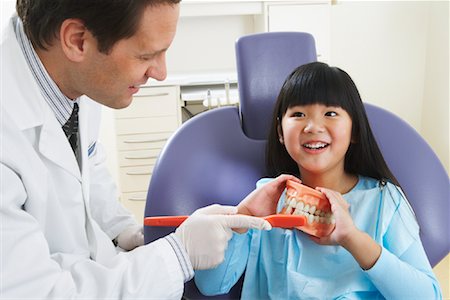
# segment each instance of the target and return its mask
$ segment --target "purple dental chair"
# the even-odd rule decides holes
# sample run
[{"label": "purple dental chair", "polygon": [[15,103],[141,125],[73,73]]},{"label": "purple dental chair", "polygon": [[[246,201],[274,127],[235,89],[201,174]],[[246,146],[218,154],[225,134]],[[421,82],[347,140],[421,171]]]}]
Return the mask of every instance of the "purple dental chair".
[{"label": "purple dental chair", "polygon": [[[273,107],[282,83],[296,66],[317,60],[313,36],[305,33],[283,32],[250,35],[240,38],[236,43],[236,49],[240,111],[235,107],[225,107],[211,110],[194,117],[182,125],[166,144],[154,169],[148,192],[144,216],[172,215],[188,215],[198,208],[215,203],[227,205],[235,205],[254,189],[256,181],[266,175],[265,164],[265,146]],[[409,125],[394,115],[373,105],[365,104],[373,131],[389,166],[402,185],[416,213],[418,221],[421,226],[421,236],[428,256],[433,266],[448,254],[450,248],[449,217],[449,179],[445,170],[429,146]],[[200,294],[192,280],[185,285],[184,299],[239,299],[242,283],[242,277],[227,295],[207,297]],[[146,244],[172,232],[176,228],[152,227],[144,227]]]}]

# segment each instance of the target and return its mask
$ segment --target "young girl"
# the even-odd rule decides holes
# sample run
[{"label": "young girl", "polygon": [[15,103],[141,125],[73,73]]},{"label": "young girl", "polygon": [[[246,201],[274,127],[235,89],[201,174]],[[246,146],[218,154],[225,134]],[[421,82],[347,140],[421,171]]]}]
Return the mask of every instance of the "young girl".
[{"label": "young girl", "polygon": [[[362,101],[355,85],[347,73],[339,69],[318,62],[300,66],[287,78],[281,90],[275,107],[271,131],[269,135],[267,151],[269,176],[274,177],[282,173],[288,173],[298,176],[304,184],[322,192],[329,199],[336,224],[333,232],[327,237],[317,238],[295,229],[289,230],[276,228],[270,231],[249,230],[245,235],[235,233],[228,247],[224,262],[213,270],[196,272],[195,281],[201,292],[207,295],[227,293],[245,271],[245,277],[242,292],[242,299],[438,299],[442,298],[439,286],[428,261],[419,237],[419,228],[413,212],[384,160],[371,131]],[[277,206],[264,203],[251,203],[244,200],[238,207],[241,213],[260,216],[282,211],[286,195],[282,195]],[[257,185],[265,184],[272,179],[261,179]]]}]

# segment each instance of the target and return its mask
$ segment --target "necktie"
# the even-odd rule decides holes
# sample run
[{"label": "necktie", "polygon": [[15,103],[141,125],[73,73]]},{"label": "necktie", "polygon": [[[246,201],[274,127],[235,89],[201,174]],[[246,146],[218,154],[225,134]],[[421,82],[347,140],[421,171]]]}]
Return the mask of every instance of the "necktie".
[{"label": "necktie", "polygon": [[70,117],[67,121],[62,127],[69,142],[75,154],[76,155],[78,131],[78,114],[79,108],[77,103],[74,103],[74,105],[72,113]]}]

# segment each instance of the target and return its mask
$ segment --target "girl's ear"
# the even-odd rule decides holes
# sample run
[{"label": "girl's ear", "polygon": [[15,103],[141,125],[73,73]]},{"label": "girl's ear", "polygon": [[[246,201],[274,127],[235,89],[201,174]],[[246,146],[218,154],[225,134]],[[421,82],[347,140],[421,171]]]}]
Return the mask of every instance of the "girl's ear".
[{"label": "girl's ear", "polygon": [[350,140],[351,144],[357,144],[358,142],[358,141],[357,137],[353,134],[352,133],[351,142]]},{"label": "girl's ear", "polygon": [[284,144],[284,141],[282,129],[280,122],[278,122],[277,129],[278,136],[279,138],[279,142],[282,144]]},{"label": "girl's ear", "polygon": [[360,136],[360,133],[362,129],[362,126],[357,126],[354,122],[353,124],[353,120],[352,120],[351,137],[350,144],[357,144],[359,141],[358,137]]}]

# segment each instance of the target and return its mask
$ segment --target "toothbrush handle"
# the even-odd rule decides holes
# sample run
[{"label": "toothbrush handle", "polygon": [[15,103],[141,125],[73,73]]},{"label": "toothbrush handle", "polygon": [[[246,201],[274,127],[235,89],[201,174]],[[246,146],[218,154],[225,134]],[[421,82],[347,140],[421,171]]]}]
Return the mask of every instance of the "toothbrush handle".
[{"label": "toothbrush handle", "polygon": [[[306,217],[298,215],[287,215],[277,214],[275,215],[270,215],[263,218],[273,226],[271,227],[290,228],[306,225]],[[157,216],[155,217],[146,217],[144,220],[144,226],[157,226],[176,227],[180,225],[190,216]]]},{"label": "toothbrush handle", "polygon": [[157,216],[155,217],[146,217],[144,220],[144,225],[147,226],[169,227],[177,227],[183,223],[189,216]]}]

